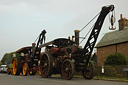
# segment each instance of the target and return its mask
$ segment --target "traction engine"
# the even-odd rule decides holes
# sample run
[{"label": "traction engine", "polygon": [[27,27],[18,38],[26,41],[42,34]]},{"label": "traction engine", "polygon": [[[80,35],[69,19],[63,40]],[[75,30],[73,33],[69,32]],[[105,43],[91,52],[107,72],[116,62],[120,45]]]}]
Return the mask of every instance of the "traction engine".
[{"label": "traction engine", "polygon": [[[40,63],[41,76],[44,78],[52,77],[50,76],[53,74],[59,74],[61,75],[63,79],[67,79],[68,80],[72,79],[74,72],[74,71],[79,72],[81,72],[84,78],[87,79],[92,79],[94,75],[94,66],[90,60],[91,60],[91,55],[96,42],[100,32],[102,26],[105,18],[110,11],[111,13],[114,9],[114,6],[112,5],[108,6],[104,6],[100,12],[99,16],[95,23],[93,28],[87,41],[84,47],[82,49],[79,45],[79,30],[75,30],[75,41],[69,39],[63,38],[59,38],[47,43],[40,45],[39,48],[45,47],[45,50],[42,54],[41,52]],[[111,23],[113,23],[112,21]]]},{"label": "traction engine", "polygon": [[[39,45],[42,45],[44,40],[45,43],[45,36],[46,32],[47,31],[43,30],[40,35],[39,34],[37,45],[36,43],[32,43],[32,46],[24,47],[20,49],[13,53],[12,66],[13,64],[13,71],[12,71],[14,75],[20,75],[21,72],[25,77],[28,73],[31,75],[35,75],[37,71],[37,70],[41,70],[39,68],[39,63],[37,63],[41,60],[40,59],[41,48],[39,48]],[[40,71],[39,72],[40,74]]]}]

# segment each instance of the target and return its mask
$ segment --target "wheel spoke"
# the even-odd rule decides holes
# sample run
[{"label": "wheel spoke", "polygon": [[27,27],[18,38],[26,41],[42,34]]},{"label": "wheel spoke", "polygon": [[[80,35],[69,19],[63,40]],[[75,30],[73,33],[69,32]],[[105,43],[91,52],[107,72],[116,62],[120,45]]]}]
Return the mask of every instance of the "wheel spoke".
[{"label": "wheel spoke", "polygon": [[81,73],[83,73],[83,77],[86,79],[92,79],[94,75],[94,67],[92,63],[90,62],[89,62],[87,67],[88,68]]},{"label": "wheel spoke", "polygon": [[41,72],[41,76],[46,78],[47,77],[50,75],[51,75],[51,61],[52,63],[51,57],[53,56],[49,55],[51,54],[45,53],[42,55],[41,62],[41,67],[40,65],[41,69],[40,68]]},{"label": "wheel spoke", "polygon": [[43,68],[45,68],[45,66],[40,66]]},{"label": "wheel spoke", "polygon": [[67,77],[68,77],[72,76],[69,74],[72,74],[68,71],[67,73]]},{"label": "wheel spoke", "polygon": [[63,62],[61,69],[62,67],[61,72],[62,70],[61,74],[62,72],[62,77],[65,79],[70,80],[73,76],[73,71],[74,73],[73,69],[74,71],[74,66],[71,60],[67,59]]},{"label": "wheel spoke", "polygon": [[28,71],[28,67],[27,63],[24,63],[23,68],[23,75],[26,76]]},{"label": "wheel spoke", "polygon": [[16,69],[17,65],[17,61],[18,60],[14,59],[13,64],[13,73],[15,76],[17,69],[17,67]]}]

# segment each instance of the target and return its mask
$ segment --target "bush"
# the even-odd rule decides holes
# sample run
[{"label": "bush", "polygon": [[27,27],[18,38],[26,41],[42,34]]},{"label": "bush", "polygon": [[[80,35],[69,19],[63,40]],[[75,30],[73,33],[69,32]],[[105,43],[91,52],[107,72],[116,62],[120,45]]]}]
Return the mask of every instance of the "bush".
[{"label": "bush", "polygon": [[127,64],[127,60],[125,56],[119,53],[114,53],[116,54],[112,54],[108,55],[106,61],[103,63],[106,65],[126,65]]},{"label": "bush", "polygon": [[126,60],[127,62],[126,62],[128,66],[128,59],[127,57]]}]

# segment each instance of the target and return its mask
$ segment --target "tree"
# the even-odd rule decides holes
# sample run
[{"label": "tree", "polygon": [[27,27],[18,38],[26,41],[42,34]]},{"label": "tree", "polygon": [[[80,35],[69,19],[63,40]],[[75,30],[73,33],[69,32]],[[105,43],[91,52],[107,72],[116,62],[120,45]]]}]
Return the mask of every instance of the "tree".
[{"label": "tree", "polygon": [[2,62],[0,60],[0,65],[2,65]]},{"label": "tree", "polygon": [[114,53],[116,54],[112,54],[108,55],[106,61],[103,63],[106,65],[126,65],[127,64],[127,60],[125,56],[119,53]]},{"label": "tree", "polygon": [[6,53],[3,57],[1,61],[2,63],[2,64],[6,65],[10,63],[11,61],[12,55],[11,57],[12,53]]}]

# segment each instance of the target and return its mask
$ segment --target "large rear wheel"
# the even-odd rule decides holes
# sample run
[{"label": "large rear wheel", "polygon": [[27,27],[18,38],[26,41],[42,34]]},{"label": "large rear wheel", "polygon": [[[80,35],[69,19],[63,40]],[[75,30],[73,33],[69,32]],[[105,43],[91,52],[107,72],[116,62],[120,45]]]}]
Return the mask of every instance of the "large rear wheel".
[{"label": "large rear wheel", "polygon": [[64,79],[68,80],[72,79],[74,72],[74,65],[72,61],[68,59],[67,59],[62,63],[61,70],[61,74]]},{"label": "large rear wheel", "polygon": [[40,65],[41,75],[44,79],[45,78],[51,77],[52,73],[52,69],[53,57],[48,53],[43,53],[41,58],[40,61]]},{"label": "large rear wheel", "polygon": [[24,63],[22,71],[23,75],[23,76],[27,76],[28,72],[28,68],[29,70],[28,65],[27,63]]},{"label": "large rear wheel", "polygon": [[20,63],[20,59],[18,58],[14,58],[13,63],[13,74],[15,75],[19,75],[21,70]]},{"label": "large rear wheel", "polygon": [[82,74],[85,79],[89,79],[89,80],[93,78],[94,76],[94,64],[93,66],[92,62],[89,62],[85,70],[82,71]]}]

